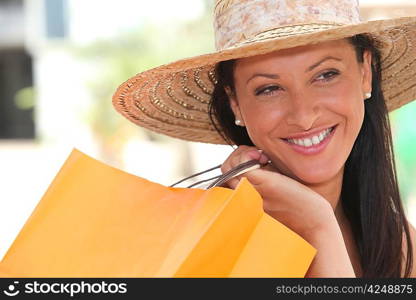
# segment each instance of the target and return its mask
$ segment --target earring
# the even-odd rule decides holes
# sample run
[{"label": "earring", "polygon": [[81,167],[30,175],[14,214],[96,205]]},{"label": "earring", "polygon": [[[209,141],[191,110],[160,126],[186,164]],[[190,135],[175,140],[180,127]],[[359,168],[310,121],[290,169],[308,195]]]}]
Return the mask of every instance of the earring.
[{"label": "earring", "polygon": [[365,93],[366,100],[367,99],[371,98],[372,95],[371,92],[369,92]]},{"label": "earring", "polygon": [[238,119],[235,120],[235,125],[239,126],[243,126],[242,123],[242,121]]}]

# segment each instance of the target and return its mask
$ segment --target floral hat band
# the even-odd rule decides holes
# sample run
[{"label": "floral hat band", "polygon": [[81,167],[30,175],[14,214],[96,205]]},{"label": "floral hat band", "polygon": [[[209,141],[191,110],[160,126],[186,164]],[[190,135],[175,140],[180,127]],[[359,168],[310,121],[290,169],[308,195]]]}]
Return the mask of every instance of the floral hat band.
[{"label": "floral hat band", "polygon": [[281,31],[281,36],[296,31],[300,31],[301,28],[305,29],[313,30],[320,27],[327,29],[344,25],[360,23],[360,18],[358,6],[358,0],[333,0],[329,1],[315,0],[301,0],[295,1],[277,0],[256,0],[248,1],[226,0],[217,0],[214,12],[214,24],[216,49],[220,51],[228,48],[235,47],[253,38],[271,31]]}]

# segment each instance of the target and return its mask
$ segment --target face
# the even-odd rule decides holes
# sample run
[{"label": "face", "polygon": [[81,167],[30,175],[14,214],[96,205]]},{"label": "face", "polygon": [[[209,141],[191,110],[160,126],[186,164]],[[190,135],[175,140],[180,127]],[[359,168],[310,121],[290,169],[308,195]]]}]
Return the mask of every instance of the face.
[{"label": "face", "polygon": [[231,107],[237,119],[241,120],[254,144],[265,152],[276,167],[284,174],[303,182],[313,184],[327,181],[341,173],[362,125],[364,114],[365,93],[371,92],[371,55],[366,51],[363,64],[358,62],[354,48],[347,40],[340,40],[282,50],[268,54],[237,60],[234,72],[235,94],[229,93]]}]

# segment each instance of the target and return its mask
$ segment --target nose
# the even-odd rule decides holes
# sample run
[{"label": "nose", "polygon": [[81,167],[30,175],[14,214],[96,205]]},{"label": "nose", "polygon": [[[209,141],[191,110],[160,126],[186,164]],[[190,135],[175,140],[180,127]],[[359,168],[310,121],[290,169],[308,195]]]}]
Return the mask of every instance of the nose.
[{"label": "nose", "polygon": [[311,129],[316,121],[319,117],[320,112],[319,105],[319,101],[310,96],[309,96],[302,92],[296,92],[291,95],[290,99],[290,103],[286,117],[286,121],[288,125],[295,126],[305,131]]}]

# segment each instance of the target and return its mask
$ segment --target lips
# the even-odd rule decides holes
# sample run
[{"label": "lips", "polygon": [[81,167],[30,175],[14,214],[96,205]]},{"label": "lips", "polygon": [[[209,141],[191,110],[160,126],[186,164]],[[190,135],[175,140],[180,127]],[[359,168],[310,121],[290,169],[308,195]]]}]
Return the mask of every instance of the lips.
[{"label": "lips", "polygon": [[287,142],[298,145],[298,146],[309,147],[320,144],[321,143],[328,137],[333,130],[334,130],[335,126],[333,127],[327,128],[325,129],[310,135],[306,137],[296,138],[289,138],[285,139]]},{"label": "lips", "polygon": [[288,138],[282,139],[287,144],[294,150],[299,153],[307,155],[317,154],[324,150],[332,138],[336,130],[337,125],[332,127],[328,127],[324,129],[315,131],[316,132],[304,133],[298,134],[294,136]]}]

